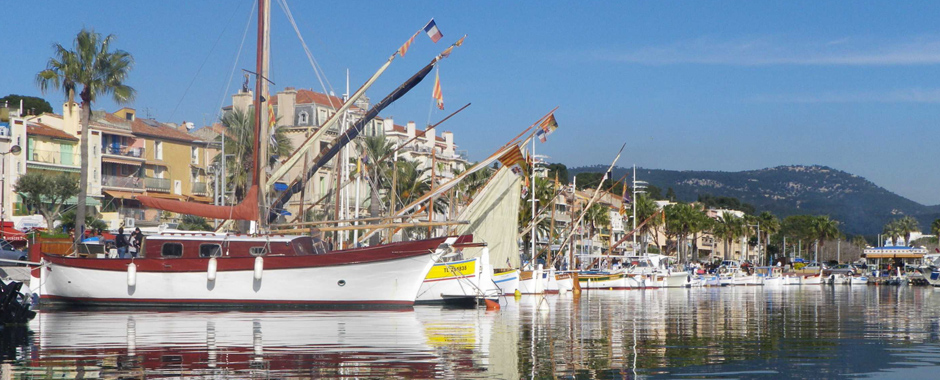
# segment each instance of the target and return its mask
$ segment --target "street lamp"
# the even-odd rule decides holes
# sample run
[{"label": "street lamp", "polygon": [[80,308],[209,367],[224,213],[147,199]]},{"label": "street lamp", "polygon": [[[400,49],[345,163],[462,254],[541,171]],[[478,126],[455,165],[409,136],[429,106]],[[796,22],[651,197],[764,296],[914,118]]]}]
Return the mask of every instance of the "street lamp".
[{"label": "street lamp", "polygon": [[14,145],[6,152],[0,152],[0,239],[5,239],[5,230],[3,229],[6,211],[5,208],[5,178],[6,180],[5,167],[6,155],[11,153],[14,155],[18,155],[22,150],[19,145]]}]

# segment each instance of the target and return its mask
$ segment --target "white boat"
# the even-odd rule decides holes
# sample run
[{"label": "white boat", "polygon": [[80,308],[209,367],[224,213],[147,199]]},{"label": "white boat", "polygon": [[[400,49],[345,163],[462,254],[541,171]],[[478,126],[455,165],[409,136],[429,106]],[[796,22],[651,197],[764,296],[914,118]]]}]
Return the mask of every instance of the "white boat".
[{"label": "white boat", "polygon": [[411,307],[424,278],[436,259],[449,250],[452,244],[468,241],[470,237],[447,237],[328,252],[320,251],[310,236],[258,236],[196,233],[165,233],[145,237],[139,258],[109,259],[70,257],[42,254],[46,265],[40,271],[41,302],[54,305],[97,306],[120,305],[179,306],[205,308],[232,307],[323,307],[330,308],[393,307]]},{"label": "white boat", "polygon": [[513,295],[519,288],[520,276],[520,272],[517,268],[512,270],[497,272],[493,274],[493,281],[499,289],[502,294],[507,295]]},{"label": "white boat", "polygon": [[463,260],[436,262],[429,271],[417,293],[416,303],[445,303],[474,304],[486,299],[494,300],[502,293],[492,278],[493,269],[489,263],[489,251],[483,246],[483,252],[480,257]]},{"label": "white boat", "polygon": [[774,276],[772,277],[767,277],[763,279],[763,284],[765,288],[780,288],[786,285],[786,278],[779,276]]},{"label": "white boat", "polygon": [[717,287],[721,286],[721,279],[719,275],[715,274],[711,275],[704,275],[703,279],[704,285],[704,286],[713,287]]},{"label": "white boat", "polygon": [[850,276],[849,284],[855,286],[867,285],[868,283],[868,277],[866,276],[852,276],[851,278]]},{"label": "white boat", "polygon": [[634,278],[639,276],[631,276],[624,273],[584,273],[578,275],[578,279],[581,289],[587,289],[610,290],[620,290],[637,288],[641,280]]},{"label": "white boat", "polygon": [[806,277],[800,276],[803,285],[820,285],[828,283],[830,276],[824,276],[821,274],[815,274],[817,275],[805,276]]}]

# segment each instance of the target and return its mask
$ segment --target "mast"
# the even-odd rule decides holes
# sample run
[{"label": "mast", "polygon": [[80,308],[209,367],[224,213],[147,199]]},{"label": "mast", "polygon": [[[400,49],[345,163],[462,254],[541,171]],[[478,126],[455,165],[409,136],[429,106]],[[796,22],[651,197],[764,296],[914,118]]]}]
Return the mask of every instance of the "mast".
[{"label": "mast", "polygon": [[[552,245],[554,240],[555,234],[555,198],[557,194],[554,190],[553,192],[553,197],[550,203],[551,211],[551,216],[548,246],[548,255],[550,258],[549,262],[554,263],[555,257],[552,251]],[[555,177],[554,186],[553,190],[558,189],[558,173],[556,169]],[[559,251],[562,249],[559,247]]]},{"label": "mast", "polygon": [[536,220],[536,210],[535,187],[535,171],[536,167],[535,148],[535,139],[531,139],[531,159],[532,163],[531,182],[529,190],[531,194],[531,215],[532,219],[531,223],[532,227],[531,232],[531,258],[533,269],[535,269],[536,235],[536,228],[535,224]]},{"label": "mast", "polygon": [[[262,130],[262,115],[263,105],[261,99],[265,87],[264,80],[265,61],[267,54],[266,44],[268,15],[269,5],[268,1],[259,1],[258,18],[257,54],[256,59],[256,76],[254,108],[255,110],[255,134],[253,144],[253,165],[252,182],[253,186],[257,186],[260,182],[262,170],[262,156],[260,152],[261,141],[263,137]],[[264,191],[257,191],[258,197],[256,201],[259,206],[260,215],[257,215],[256,221],[263,219],[264,211]]]}]

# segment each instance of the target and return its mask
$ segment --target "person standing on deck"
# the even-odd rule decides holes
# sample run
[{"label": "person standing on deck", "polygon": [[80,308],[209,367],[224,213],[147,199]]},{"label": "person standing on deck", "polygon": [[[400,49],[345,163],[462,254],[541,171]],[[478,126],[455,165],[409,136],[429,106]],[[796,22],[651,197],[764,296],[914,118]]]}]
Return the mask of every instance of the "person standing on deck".
[{"label": "person standing on deck", "polygon": [[115,244],[117,248],[119,258],[124,258],[127,252],[128,244],[127,238],[124,234],[123,226],[118,231],[118,233],[115,238]]}]

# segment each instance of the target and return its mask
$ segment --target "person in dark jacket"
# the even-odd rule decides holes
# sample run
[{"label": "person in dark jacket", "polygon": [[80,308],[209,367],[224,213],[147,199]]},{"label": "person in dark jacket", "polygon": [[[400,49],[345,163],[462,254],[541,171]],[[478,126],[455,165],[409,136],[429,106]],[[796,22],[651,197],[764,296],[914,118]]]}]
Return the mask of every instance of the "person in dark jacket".
[{"label": "person in dark jacket", "polygon": [[115,238],[115,244],[117,248],[119,258],[124,258],[127,252],[128,246],[129,245],[128,240],[124,233],[123,227],[118,229],[118,233]]}]

